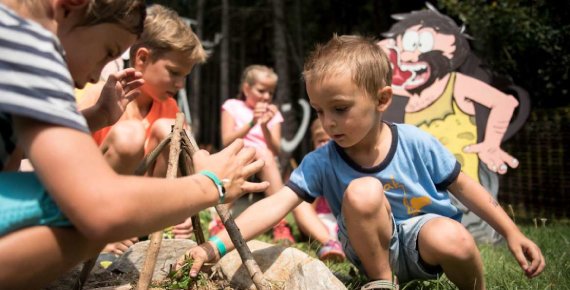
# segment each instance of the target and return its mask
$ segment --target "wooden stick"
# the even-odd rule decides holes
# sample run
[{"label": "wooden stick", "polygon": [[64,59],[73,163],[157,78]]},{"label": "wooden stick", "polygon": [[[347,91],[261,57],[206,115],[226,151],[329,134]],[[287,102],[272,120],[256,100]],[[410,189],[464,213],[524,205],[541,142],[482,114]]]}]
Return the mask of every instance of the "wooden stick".
[{"label": "wooden stick", "polygon": [[[229,206],[225,204],[214,206],[226,229],[231,240],[234,245],[254,284],[258,290],[262,290],[269,289],[269,285],[265,279],[249,248],[246,243],[229,210]],[[188,148],[192,155],[199,150],[197,144],[192,136],[188,136],[183,131],[182,138],[183,148]]]},{"label": "wooden stick", "polygon": [[[143,268],[137,285],[139,290],[147,290],[151,282],[163,235],[163,231],[161,230],[151,234],[151,238]],[[184,116],[182,113],[177,113],[176,120],[173,130],[169,155],[168,166],[166,176],[167,179],[172,179],[176,178],[178,170],[178,164],[180,152],[180,148],[181,132],[183,132]]]},{"label": "wooden stick", "polygon": [[[155,162],[157,158],[164,149],[170,143],[172,136],[172,132],[163,140],[158,144],[156,148],[143,159],[139,165],[135,170],[134,175],[139,176],[144,175],[150,166]],[[82,269],[73,289],[76,290],[80,290],[82,289],[90,274],[90,273],[95,265],[97,258],[98,257],[94,257],[84,262]]]},{"label": "wooden stick", "polygon": [[[180,155],[179,159],[179,163],[180,171],[182,176],[188,176],[194,173],[194,169],[191,160],[191,156],[187,155],[189,154],[183,150]],[[191,216],[191,220],[193,229],[192,230],[194,234],[197,244],[201,244],[206,241],[204,235],[201,225],[200,221],[199,214]]]},{"label": "wooden stick", "polygon": [[83,286],[87,280],[91,271],[95,264],[97,259],[97,257],[89,259],[85,262],[84,263],[82,269],[78,278],[76,281],[75,285],[73,287],[74,290],[80,290],[84,287]]}]

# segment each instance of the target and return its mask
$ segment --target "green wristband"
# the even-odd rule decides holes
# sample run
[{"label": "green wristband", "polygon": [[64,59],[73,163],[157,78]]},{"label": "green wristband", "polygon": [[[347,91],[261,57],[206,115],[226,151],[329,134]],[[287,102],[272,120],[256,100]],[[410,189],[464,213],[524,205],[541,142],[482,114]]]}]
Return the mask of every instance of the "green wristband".
[{"label": "green wristband", "polygon": [[225,196],[225,189],[222,182],[221,181],[212,171],[207,170],[203,170],[199,172],[199,173],[207,177],[214,182],[218,190],[219,196],[219,202],[220,204],[224,202]]},{"label": "green wristband", "polygon": [[216,236],[213,236],[209,238],[209,241],[211,241],[215,244],[217,249],[218,249],[220,256],[221,257],[222,257],[226,254],[227,250],[225,245],[221,240],[220,238]]},{"label": "green wristband", "polygon": [[249,123],[249,127],[251,128],[255,126],[255,123],[253,118]]}]

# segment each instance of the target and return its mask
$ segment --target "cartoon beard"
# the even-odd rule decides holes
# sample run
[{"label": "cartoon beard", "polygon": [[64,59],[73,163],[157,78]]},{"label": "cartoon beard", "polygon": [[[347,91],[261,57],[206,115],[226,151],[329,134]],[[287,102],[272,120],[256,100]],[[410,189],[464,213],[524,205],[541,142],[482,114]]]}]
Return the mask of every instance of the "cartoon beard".
[{"label": "cartoon beard", "polygon": [[424,62],[428,64],[430,74],[426,81],[422,84],[416,87],[408,89],[406,88],[404,89],[413,95],[421,95],[424,89],[428,88],[433,85],[436,80],[440,79],[446,75],[451,72],[451,62],[449,58],[445,57],[441,51],[430,51],[420,55],[418,62]]}]

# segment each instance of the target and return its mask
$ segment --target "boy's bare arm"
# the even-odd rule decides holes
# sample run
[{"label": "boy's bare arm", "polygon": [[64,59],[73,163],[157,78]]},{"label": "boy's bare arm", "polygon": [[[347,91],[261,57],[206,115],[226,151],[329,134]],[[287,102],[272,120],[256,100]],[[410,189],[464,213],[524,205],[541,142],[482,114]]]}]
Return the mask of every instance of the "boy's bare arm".
[{"label": "boy's bare arm", "polygon": [[528,277],[531,278],[540,274],[544,268],[545,264],[544,258],[539,247],[533,242],[524,236],[518,228],[498,203],[480,184],[461,172],[456,180],[450,185],[449,190],[452,194],[468,208],[488,223],[507,240],[509,248]]},{"label": "boy's bare arm", "polygon": [[[177,223],[189,216],[203,209],[218,204],[218,192],[212,181],[204,175],[198,175],[170,180],[117,175],[106,162],[90,135],[72,129],[39,122],[24,118],[15,118],[14,122],[20,145],[32,161],[38,175],[47,190],[74,225],[88,238],[104,242],[115,241],[142,235]],[[244,192],[261,191],[267,187],[267,183],[249,183],[244,180],[263,166],[263,161],[252,162],[255,153],[253,149],[243,148],[243,142],[236,142],[217,154],[209,156],[205,151],[196,152],[194,165],[197,171],[207,168],[212,171],[221,179],[228,179],[232,181],[226,188],[226,202],[234,200]]]},{"label": "boy's bare arm", "polygon": [[[277,223],[302,202],[302,199],[294,192],[290,188],[286,186],[274,194],[259,201],[249,207],[235,220],[238,227],[245,240],[249,240],[259,235],[268,230]],[[204,262],[208,262],[220,258],[217,250],[212,253],[207,253],[206,249],[211,248],[216,249],[215,243],[210,242],[205,242],[210,244],[211,247],[193,247],[186,255],[193,258],[194,262],[190,271],[191,276],[196,276]],[[233,244],[225,230],[216,235],[224,244],[228,252],[233,249]]]},{"label": "boy's bare arm", "polygon": [[[83,107],[81,111],[88,123],[89,128],[93,132],[98,130],[104,127],[113,125],[118,121],[126,109],[127,105],[140,94],[139,88],[144,82],[141,72],[136,71],[132,68],[128,68],[110,75],[104,84],[97,83],[95,87],[86,92],[88,100],[83,101],[80,107]],[[87,102],[91,105],[86,106]]]}]

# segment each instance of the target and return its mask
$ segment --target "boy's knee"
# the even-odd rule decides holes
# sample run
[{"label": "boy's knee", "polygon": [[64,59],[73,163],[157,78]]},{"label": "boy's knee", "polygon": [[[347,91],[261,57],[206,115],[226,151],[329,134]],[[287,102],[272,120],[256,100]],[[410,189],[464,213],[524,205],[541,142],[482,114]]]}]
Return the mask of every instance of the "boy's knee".
[{"label": "boy's knee", "polygon": [[143,150],[145,141],[145,131],[143,126],[141,122],[135,121],[123,121],[125,122],[120,122],[115,125],[110,133],[109,139],[111,137],[112,146],[118,155],[130,157],[137,156],[144,154]]},{"label": "boy's knee", "polygon": [[351,181],[346,190],[344,196],[343,204],[347,205],[364,214],[376,214],[379,207],[387,206],[382,184],[378,179],[371,177],[363,177]]},{"label": "boy's knee", "polygon": [[479,252],[474,239],[472,236],[462,224],[449,218],[439,218],[432,221],[428,224],[425,225],[429,227],[429,236],[424,235],[424,238],[428,239],[431,244],[430,248],[437,253],[437,255],[443,258],[451,258],[455,260],[469,260]]},{"label": "boy's knee", "polygon": [[162,118],[157,120],[152,124],[150,131],[150,137],[153,138],[159,142],[163,140],[165,138],[172,132],[172,127],[176,121],[173,119],[166,118]]}]

